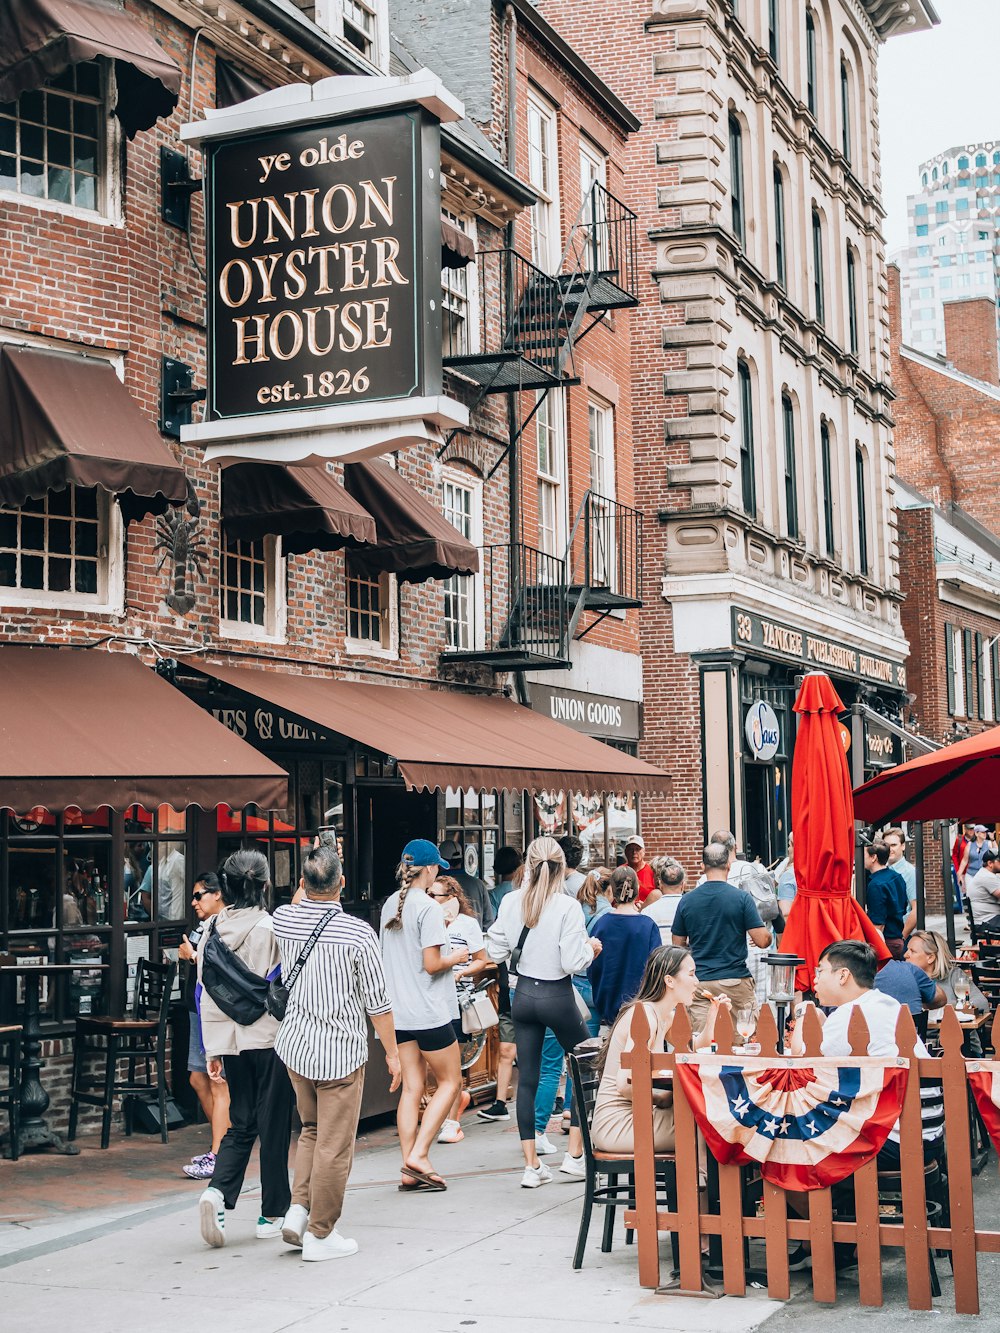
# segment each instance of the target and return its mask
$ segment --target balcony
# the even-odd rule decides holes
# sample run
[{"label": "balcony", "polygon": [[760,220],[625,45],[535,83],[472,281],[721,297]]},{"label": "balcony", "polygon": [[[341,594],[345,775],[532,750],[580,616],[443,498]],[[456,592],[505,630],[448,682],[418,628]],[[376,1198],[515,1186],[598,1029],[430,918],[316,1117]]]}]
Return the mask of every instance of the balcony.
[{"label": "balcony", "polygon": [[481,547],[485,594],[483,647],[474,649],[446,651],[441,658],[445,662],[486,662],[497,672],[510,671],[560,669],[569,666],[567,654],[567,605],[564,560],[520,543]]},{"label": "balcony", "polygon": [[480,292],[479,351],[443,357],[444,366],[460,372],[478,383],[483,394],[549,388],[560,382],[560,343],[564,306],[559,281],[540,270],[511,248],[478,252],[476,259]]},{"label": "balcony", "polygon": [[587,491],[580,504],[567,548],[566,562],[569,573],[568,597],[573,609],[571,616],[571,633],[575,631],[580,616],[584,610],[601,613],[601,618],[614,611],[642,607],[641,572],[642,516],[640,511],[592,491]]},{"label": "balcony", "polygon": [[637,215],[596,181],[585,198],[579,215],[572,229],[557,280],[563,300],[564,319],[569,328],[585,313],[599,317],[610,310],[636,307],[639,303],[636,253],[637,239]]}]

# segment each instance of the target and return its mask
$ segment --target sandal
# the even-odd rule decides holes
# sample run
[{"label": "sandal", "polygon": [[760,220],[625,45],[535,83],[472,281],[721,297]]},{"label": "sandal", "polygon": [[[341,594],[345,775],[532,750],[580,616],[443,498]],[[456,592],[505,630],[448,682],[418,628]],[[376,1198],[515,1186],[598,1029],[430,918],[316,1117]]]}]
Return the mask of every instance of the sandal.
[{"label": "sandal", "polygon": [[442,1192],[447,1190],[447,1185],[444,1179],[435,1173],[431,1172],[423,1172],[404,1163],[401,1169],[401,1173],[428,1190]]}]

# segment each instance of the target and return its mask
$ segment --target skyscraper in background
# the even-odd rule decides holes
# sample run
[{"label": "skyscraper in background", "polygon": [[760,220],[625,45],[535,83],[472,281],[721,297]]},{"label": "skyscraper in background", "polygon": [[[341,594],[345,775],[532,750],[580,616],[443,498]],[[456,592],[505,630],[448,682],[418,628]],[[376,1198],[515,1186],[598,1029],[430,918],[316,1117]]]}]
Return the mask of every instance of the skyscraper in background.
[{"label": "skyscraper in background", "polygon": [[949,147],[919,166],[920,190],[908,198],[908,244],[901,256],[903,341],[926,354],[945,352],[943,305],[948,301],[973,297],[991,297],[995,302],[1000,294],[1000,139],[994,141]]}]

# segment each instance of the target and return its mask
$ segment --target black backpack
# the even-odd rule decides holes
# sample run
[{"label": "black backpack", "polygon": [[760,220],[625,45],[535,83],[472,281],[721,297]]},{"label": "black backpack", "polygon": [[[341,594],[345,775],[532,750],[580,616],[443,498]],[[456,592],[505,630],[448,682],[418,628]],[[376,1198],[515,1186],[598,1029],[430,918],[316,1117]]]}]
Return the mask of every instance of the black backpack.
[{"label": "black backpack", "polygon": [[251,1026],[263,1016],[267,1009],[268,979],[255,974],[218,935],[214,919],[210,925],[202,959],[201,981],[204,988],[221,1011],[240,1026]]}]

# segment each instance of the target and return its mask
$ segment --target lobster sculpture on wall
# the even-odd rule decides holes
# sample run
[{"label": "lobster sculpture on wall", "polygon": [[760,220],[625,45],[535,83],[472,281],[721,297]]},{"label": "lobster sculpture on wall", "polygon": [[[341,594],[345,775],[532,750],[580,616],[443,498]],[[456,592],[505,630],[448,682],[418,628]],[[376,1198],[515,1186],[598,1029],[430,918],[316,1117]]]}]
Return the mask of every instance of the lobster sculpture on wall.
[{"label": "lobster sculpture on wall", "polygon": [[158,574],[170,561],[173,571],[172,588],[165,598],[166,605],[179,616],[187,615],[194,608],[196,599],[193,589],[188,591],[188,575],[204,579],[203,562],[206,555],[205,539],[200,530],[201,506],[191,481],[187,480],[187,499],[183,507],[172,508],[157,518],[157,539],[153,550],[160,553],[157,568]]}]

